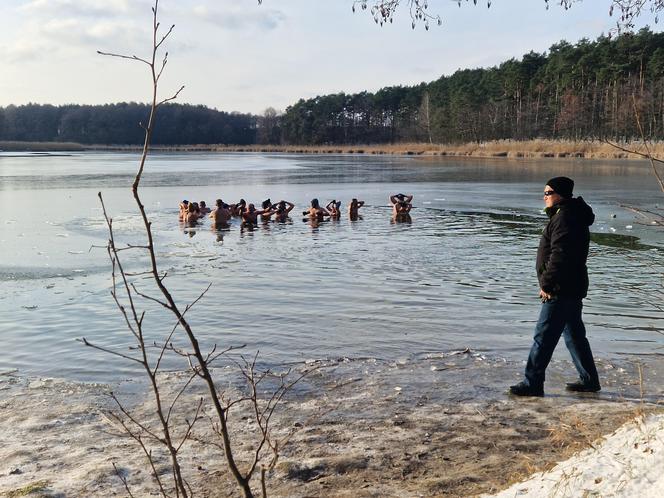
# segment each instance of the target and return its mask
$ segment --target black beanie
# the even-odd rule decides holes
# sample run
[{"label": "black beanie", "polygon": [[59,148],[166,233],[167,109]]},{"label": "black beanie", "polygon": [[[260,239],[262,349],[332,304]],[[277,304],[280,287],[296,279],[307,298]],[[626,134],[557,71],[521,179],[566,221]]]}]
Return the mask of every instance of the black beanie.
[{"label": "black beanie", "polygon": [[567,177],[561,176],[552,178],[545,183],[552,188],[556,193],[565,198],[572,198],[573,194],[572,194],[574,186],[574,181]]}]

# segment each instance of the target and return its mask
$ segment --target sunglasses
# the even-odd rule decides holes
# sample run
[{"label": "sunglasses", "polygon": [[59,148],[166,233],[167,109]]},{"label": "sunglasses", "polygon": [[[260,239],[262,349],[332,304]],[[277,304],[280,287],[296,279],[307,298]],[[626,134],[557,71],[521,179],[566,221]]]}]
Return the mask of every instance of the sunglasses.
[{"label": "sunglasses", "polygon": [[554,190],[547,190],[549,191],[544,191],[544,196],[547,197],[552,195],[556,193]]}]

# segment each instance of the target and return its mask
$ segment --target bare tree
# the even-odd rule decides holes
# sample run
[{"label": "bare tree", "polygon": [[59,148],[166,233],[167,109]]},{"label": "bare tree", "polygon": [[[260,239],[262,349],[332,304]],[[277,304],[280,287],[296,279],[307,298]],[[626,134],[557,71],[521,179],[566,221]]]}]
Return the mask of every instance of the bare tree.
[{"label": "bare tree", "polygon": [[419,111],[419,119],[420,123],[426,134],[429,143],[432,144],[431,122],[430,109],[430,99],[429,92],[425,90],[422,96],[421,103]]},{"label": "bare tree", "polygon": [[[203,416],[203,398],[199,398],[193,407],[175,422],[176,406],[194,381],[199,380],[206,386],[209,400],[213,407],[210,419],[213,431],[220,439],[220,443],[213,445],[222,451],[228,468],[245,497],[254,497],[251,481],[267,451],[273,454],[268,464],[261,466],[261,488],[266,496],[265,473],[276,463],[283,441],[275,441],[271,434],[271,423],[275,409],[295,384],[312,370],[306,370],[293,378],[290,371],[277,375],[269,371],[258,372],[255,359],[237,364],[246,385],[246,393],[233,398],[217,387],[211,369],[218,360],[235,348],[231,347],[221,350],[215,345],[207,352],[203,351],[186,316],[187,312],[206,295],[210,285],[192,302],[183,307],[179,306],[164,282],[168,275],[159,269],[151,222],[141,199],[139,188],[149,152],[157,113],[161,106],[177,98],[184,86],[165,99],[158,96],[159,82],[168,60],[168,51],[161,56],[162,46],[174,30],[174,24],[162,34],[158,14],[159,0],[154,0],[152,11],[152,48],[149,57],[102,52],[98,54],[142,63],[148,68],[152,79],[150,113],[144,129],[145,138],[137,172],[132,185],[132,194],[142,222],[146,241],[142,245],[118,244],[115,238],[112,218],[108,214],[100,191],[99,196],[109,235],[106,248],[111,262],[112,297],[136,343],[129,353],[106,348],[81,339],[84,344],[140,365],[150,382],[157,425],[141,420],[127,409],[115,395],[110,393],[119,411],[110,413],[110,417],[122,431],[136,442],[145,455],[162,496],[188,497],[194,494],[177,457],[186,442],[203,440],[194,434],[194,426]],[[254,449],[246,464],[241,466],[235,452],[229,429],[229,411],[248,404],[258,428]],[[146,338],[144,326],[146,311],[140,307],[142,302],[158,306],[173,317],[174,325],[160,341],[151,342]],[[185,359],[190,373],[184,382],[167,397],[159,375],[166,354]],[[173,483],[169,485],[161,478],[153,445],[168,452]],[[138,252],[147,255],[148,269],[141,272],[127,272],[124,263],[125,255]],[[147,276],[153,288],[152,293],[139,286],[135,278]],[[272,392],[263,400],[262,385],[269,378],[272,382]],[[174,337],[183,333],[187,347],[180,347]],[[128,480],[115,469],[130,495]]]}]

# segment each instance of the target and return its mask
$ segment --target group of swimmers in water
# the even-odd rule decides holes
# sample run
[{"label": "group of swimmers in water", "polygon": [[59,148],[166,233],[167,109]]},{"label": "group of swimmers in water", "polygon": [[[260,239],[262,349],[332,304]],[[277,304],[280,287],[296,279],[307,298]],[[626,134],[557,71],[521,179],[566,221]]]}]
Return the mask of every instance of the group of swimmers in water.
[{"label": "group of swimmers in water", "polygon": [[[228,228],[232,218],[240,218],[242,228],[251,228],[256,226],[260,219],[264,224],[272,220],[279,222],[287,222],[290,218],[290,213],[295,207],[294,203],[283,200],[273,204],[269,198],[262,202],[261,209],[257,209],[253,203],[248,203],[243,199],[234,204],[227,204],[221,199],[216,199],[214,209],[209,208],[205,201],[191,202],[184,200],[180,203],[179,220],[190,226],[195,226],[201,218],[209,217],[214,225],[218,229]],[[304,220],[316,224],[328,219],[335,220],[341,219],[341,201],[332,200],[323,208],[317,199],[312,199],[310,207],[302,213]],[[413,195],[396,194],[389,197],[392,204],[393,222],[410,222],[410,211],[412,207]],[[359,210],[366,202],[353,198],[347,206],[347,213],[351,222],[360,219]]]}]

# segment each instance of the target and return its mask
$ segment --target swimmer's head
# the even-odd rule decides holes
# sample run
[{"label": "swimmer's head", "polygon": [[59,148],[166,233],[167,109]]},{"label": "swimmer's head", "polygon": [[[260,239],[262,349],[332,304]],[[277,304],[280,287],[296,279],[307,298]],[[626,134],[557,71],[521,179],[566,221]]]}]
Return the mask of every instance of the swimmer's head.
[{"label": "swimmer's head", "polygon": [[206,205],[205,201],[201,200],[199,204],[200,204],[201,207],[205,208],[206,206]]},{"label": "swimmer's head", "polygon": [[189,201],[185,199],[182,201],[183,206],[184,205],[188,205]]},{"label": "swimmer's head", "polygon": [[262,202],[262,208],[265,209],[270,208],[272,204],[270,199],[268,198]]},{"label": "swimmer's head", "polygon": [[319,208],[319,202],[317,198],[315,198],[311,200],[311,207],[314,208]]},{"label": "swimmer's head", "polygon": [[222,207],[224,204],[222,200],[221,199],[217,199],[215,202],[215,205],[218,207]]},{"label": "swimmer's head", "polygon": [[255,207],[253,203],[250,203],[248,206],[248,211],[251,212],[255,211]]},{"label": "swimmer's head", "polygon": [[242,206],[246,206],[246,201],[243,199],[239,199],[241,200],[237,203]]}]

